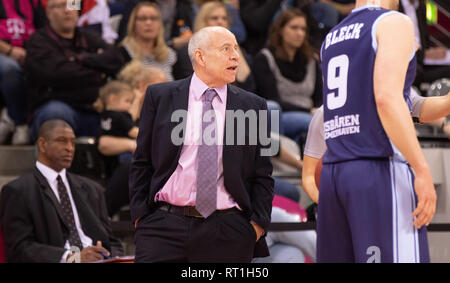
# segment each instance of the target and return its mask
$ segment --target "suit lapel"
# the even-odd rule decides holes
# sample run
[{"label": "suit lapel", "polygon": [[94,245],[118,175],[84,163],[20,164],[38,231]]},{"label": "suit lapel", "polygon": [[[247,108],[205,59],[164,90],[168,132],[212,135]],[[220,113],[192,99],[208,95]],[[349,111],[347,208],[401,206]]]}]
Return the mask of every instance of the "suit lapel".
[{"label": "suit lapel", "polygon": [[[103,226],[89,204],[89,197],[85,189],[82,184],[78,183],[73,176],[69,173],[67,173],[67,177],[70,187],[71,192],[76,208],[80,222],[82,228],[84,233],[88,236],[94,241],[101,239],[101,235],[99,234],[99,230]],[[93,244],[96,245],[95,241]]]},{"label": "suit lapel", "polygon": [[68,226],[64,219],[63,214],[60,203],[59,202],[56,196],[50,186],[47,180],[37,168],[38,167],[35,167],[33,172],[39,183],[44,194],[51,202],[55,208],[59,217],[60,217],[61,222],[68,228]]},{"label": "suit lapel", "polygon": [[[171,94],[172,98],[173,111],[179,110],[183,110],[187,111],[188,109],[189,94],[190,84],[192,76],[180,81],[180,84],[175,88],[173,90]],[[182,120],[183,126],[183,143],[176,146],[177,152],[176,160],[178,160],[180,156],[186,133],[187,116]],[[170,132],[172,132],[173,128],[179,124],[171,121],[171,127]],[[173,115],[170,112],[169,115]]]},{"label": "suit lapel", "polygon": [[225,119],[222,154],[223,166],[223,173],[225,177],[229,175],[226,172],[229,167],[234,165],[233,164],[232,155],[233,146],[231,145],[227,145],[226,143],[227,131],[226,132],[227,126],[227,115],[228,115],[227,111],[230,110],[234,111],[235,110],[239,109],[239,102],[238,95],[230,84],[227,87],[227,99]]}]

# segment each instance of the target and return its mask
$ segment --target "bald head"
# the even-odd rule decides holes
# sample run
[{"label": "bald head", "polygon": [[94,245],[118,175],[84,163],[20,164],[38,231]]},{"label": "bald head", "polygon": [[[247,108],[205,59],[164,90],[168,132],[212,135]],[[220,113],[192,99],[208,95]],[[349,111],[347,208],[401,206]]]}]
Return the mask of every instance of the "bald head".
[{"label": "bald head", "polygon": [[230,31],[225,28],[217,26],[212,27],[205,27],[194,34],[190,40],[188,49],[190,58],[193,63],[193,68],[197,77],[209,87],[220,87],[235,81],[237,70],[239,63],[239,48],[235,36]]},{"label": "bald head", "polygon": [[39,151],[38,157],[38,161],[58,172],[66,168],[70,167],[74,156],[75,148],[75,136],[71,126],[66,122],[62,120],[51,120],[44,122],[40,128],[37,143]]},{"label": "bald head", "polygon": [[188,54],[190,58],[192,65],[195,65],[194,54],[196,49],[201,49],[206,50],[209,46],[214,35],[226,35],[234,37],[234,34],[227,29],[223,27],[217,26],[212,26],[210,27],[205,27],[194,33],[189,42],[188,49]]}]

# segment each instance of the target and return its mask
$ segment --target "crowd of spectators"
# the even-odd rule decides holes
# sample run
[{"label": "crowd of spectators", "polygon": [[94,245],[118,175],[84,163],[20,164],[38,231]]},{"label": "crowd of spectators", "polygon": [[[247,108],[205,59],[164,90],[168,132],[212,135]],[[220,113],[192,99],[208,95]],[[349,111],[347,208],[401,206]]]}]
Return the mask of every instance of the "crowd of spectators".
[{"label": "crowd of spectators", "polygon": [[[49,120],[63,120],[71,127],[76,136],[96,137],[98,149],[107,165],[106,206],[110,217],[128,203],[128,172],[132,153],[135,149],[140,111],[147,87],[152,84],[185,78],[191,75],[193,71],[188,52],[188,42],[193,33],[206,26],[221,26],[230,30],[238,40],[240,58],[235,84],[266,99],[270,110],[280,110],[280,134],[287,136],[299,144],[307,131],[313,113],[322,103],[322,76],[319,57],[321,44],[327,32],[354,8],[354,0],[232,0],[224,1],[192,0],[106,0],[98,1],[84,0],[79,7],[69,5],[67,0],[2,0],[0,6],[0,144],[26,145],[36,142],[42,124]],[[432,47],[426,30],[424,0],[400,0],[400,9],[412,18],[416,26],[418,68],[417,85],[439,79],[450,73],[450,62],[437,65],[426,65],[427,59],[444,60],[450,51],[444,47]],[[299,195],[295,187],[277,180],[274,190],[298,203]],[[301,172],[301,159],[281,146],[281,157]],[[122,16],[116,31],[110,24],[109,18],[113,14]],[[284,212],[277,212],[281,223]],[[309,242],[315,236],[308,235]],[[309,256],[315,253],[308,249]]]}]

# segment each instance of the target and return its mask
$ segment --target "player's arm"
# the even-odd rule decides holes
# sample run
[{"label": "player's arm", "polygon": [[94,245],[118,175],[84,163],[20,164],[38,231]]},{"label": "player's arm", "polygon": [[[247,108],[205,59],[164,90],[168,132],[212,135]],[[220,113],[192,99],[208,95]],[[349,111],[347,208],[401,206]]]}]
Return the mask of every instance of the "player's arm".
[{"label": "player's arm", "polygon": [[306,155],[304,155],[303,163],[302,176],[302,186],[304,190],[312,200],[316,203],[318,203],[319,199],[319,191],[317,185],[315,181],[315,175],[316,167],[318,164],[320,159],[316,158]]},{"label": "player's arm", "polygon": [[315,111],[315,112],[309,126],[307,138],[305,146],[303,163],[302,176],[302,186],[304,190],[310,197],[314,202],[318,203],[319,197],[319,191],[315,180],[316,168],[318,165],[320,158],[323,156],[327,149],[325,141],[323,132],[324,126],[323,105]]},{"label": "player's arm", "polygon": [[429,122],[450,115],[450,91],[447,95],[444,96],[426,97],[421,107],[419,119],[421,123]]},{"label": "player's arm", "polygon": [[418,228],[429,224],[434,214],[436,205],[436,195],[429,167],[420,147],[412,121],[410,117],[409,110],[403,97],[403,90],[407,68],[414,48],[414,31],[412,22],[405,15],[395,14],[386,17],[380,21],[376,33],[378,47],[374,70],[374,85],[375,99],[379,116],[386,133],[395,146],[400,150],[415,172],[415,190],[418,197],[418,205],[412,216],[417,217],[413,224]]}]

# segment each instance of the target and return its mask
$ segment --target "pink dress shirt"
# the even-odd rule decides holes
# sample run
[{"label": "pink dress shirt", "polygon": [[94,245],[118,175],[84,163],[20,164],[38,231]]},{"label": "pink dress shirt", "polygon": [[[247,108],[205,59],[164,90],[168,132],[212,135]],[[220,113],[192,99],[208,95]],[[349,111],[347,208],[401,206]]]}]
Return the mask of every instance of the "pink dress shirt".
[{"label": "pink dress shirt", "polygon": [[[178,206],[195,206],[197,181],[198,153],[198,147],[201,141],[203,98],[203,94],[208,87],[205,83],[200,80],[194,73],[190,84],[186,130],[186,134],[177,168],[160,191],[155,195],[155,202],[160,201],[166,202]],[[212,103],[216,116],[218,135],[218,165],[217,188],[217,210],[222,210],[234,207],[240,208],[224,187],[222,154],[223,156],[223,141],[225,120],[227,93],[227,85],[215,89],[219,95],[213,99]]]}]

